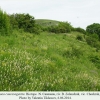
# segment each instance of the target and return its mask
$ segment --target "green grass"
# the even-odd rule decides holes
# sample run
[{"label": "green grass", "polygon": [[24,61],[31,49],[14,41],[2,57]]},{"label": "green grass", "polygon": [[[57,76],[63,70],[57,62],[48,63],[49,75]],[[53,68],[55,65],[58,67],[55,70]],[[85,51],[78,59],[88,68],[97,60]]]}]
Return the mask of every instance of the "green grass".
[{"label": "green grass", "polygon": [[57,24],[61,21],[52,20],[46,19],[35,19],[36,23],[37,24],[42,25],[42,27],[52,26],[53,25],[59,25]]},{"label": "green grass", "polygon": [[82,34],[75,32],[70,33],[66,34],[52,34],[44,32],[39,35],[35,35],[33,34],[15,31],[14,31],[12,35],[10,36],[0,36],[0,91],[52,91],[100,91],[100,70],[99,65],[100,59],[99,61],[100,55],[100,51],[96,52],[96,48],[90,47],[85,41],[80,41],[76,39],[77,35],[82,35]]}]

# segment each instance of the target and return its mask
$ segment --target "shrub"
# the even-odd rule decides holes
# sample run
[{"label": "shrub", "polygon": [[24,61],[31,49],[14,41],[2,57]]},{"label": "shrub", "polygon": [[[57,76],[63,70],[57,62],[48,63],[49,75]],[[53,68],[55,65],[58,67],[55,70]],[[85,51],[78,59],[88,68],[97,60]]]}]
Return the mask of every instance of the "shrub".
[{"label": "shrub", "polygon": [[73,27],[69,24],[71,23],[65,22],[59,22],[58,25],[54,25],[50,26],[45,29],[46,31],[53,32],[58,34],[59,33],[66,33],[71,32],[71,31]]},{"label": "shrub", "polygon": [[95,34],[88,35],[91,37],[97,39],[95,40],[99,40],[99,36],[98,35],[94,33]]},{"label": "shrub", "polygon": [[98,69],[100,69],[100,57],[98,56],[90,56],[89,58],[91,62],[93,62]]},{"label": "shrub", "polygon": [[77,35],[76,39],[82,41],[83,41],[83,37],[81,35]]},{"label": "shrub", "polygon": [[96,47],[94,48],[100,49],[100,42],[94,38],[91,37],[87,37],[86,40],[87,44],[91,46],[92,47]]},{"label": "shrub", "polygon": [[66,39],[67,35],[65,33],[63,36],[63,39],[67,40]]},{"label": "shrub", "polygon": [[64,51],[63,56],[67,58],[72,58],[77,57],[78,58],[83,55],[83,51],[78,48],[72,47],[72,49],[70,50]]},{"label": "shrub", "polygon": [[25,31],[25,32],[36,33],[34,34],[39,34],[40,32],[41,27],[35,23],[34,17],[28,14],[11,14],[13,15],[9,15],[11,26],[12,24],[12,28],[17,29],[21,29]]},{"label": "shrub", "polygon": [[100,24],[98,23],[94,23],[86,27],[86,31],[90,34],[94,34],[94,33],[98,35],[100,40]]},{"label": "shrub", "polygon": [[11,30],[9,18],[7,14],[5,13],[7,12],[3,12],[0,8],[0,34],[3,35],[9,35],[11,32]]},{"label": "shrub", "polygon": [[91,45],[92,47],[96,41],[95,39],[91,37],[87,37],[86,40],[87,44]]},{"label": "shrub", "polygon": [[83,29],[79,27],[77,28],[76,28],[73,30],[81,33],[86,34],[86,31]]},{"label": "shrub", "polygon": [[36,24],[35,25],[33,28],[33,33],[39,35],[40,33],[41,31],[42,33],[42,30],[40,26]]}]

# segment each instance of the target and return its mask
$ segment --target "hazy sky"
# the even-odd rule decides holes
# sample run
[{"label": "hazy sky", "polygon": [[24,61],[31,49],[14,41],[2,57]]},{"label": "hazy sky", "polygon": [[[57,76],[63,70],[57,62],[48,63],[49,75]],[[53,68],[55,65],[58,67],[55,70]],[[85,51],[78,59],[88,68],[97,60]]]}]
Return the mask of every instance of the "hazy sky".
[{"label": "hazy sky", "polygon": [[71,23],[74,27],[79,27],[86,28],[87,25],[94,23],[100,23],[100,0],[0,0],[0,5],[1,9],[2,9],[8,13],[10,14],[15,13],[28,13],[33,16],[36,18],[34,19],[51,19],[61,21],[67,21]]}]

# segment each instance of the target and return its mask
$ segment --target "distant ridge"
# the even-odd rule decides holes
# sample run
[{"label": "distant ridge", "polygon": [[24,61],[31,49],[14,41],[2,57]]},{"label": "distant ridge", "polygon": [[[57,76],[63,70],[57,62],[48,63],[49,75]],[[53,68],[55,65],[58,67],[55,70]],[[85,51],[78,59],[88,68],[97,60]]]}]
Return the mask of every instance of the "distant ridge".
[{"label": "distant ridge", "polygon": [[61,21],[52,20],[48,19],[35,19],[36,23],[37,24],[41,25],[45,27],[46,26],[59,25],[57,24]]}]

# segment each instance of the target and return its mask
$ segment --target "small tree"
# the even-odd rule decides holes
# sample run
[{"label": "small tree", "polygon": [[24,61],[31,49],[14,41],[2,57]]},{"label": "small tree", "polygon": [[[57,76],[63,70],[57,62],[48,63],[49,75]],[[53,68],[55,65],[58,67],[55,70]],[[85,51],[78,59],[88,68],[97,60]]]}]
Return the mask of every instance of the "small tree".
[{"label": "small tree", "polygon": [[97,34],[100,40],[100,24],[98,23],[94,23],[92,24],[88,26],[87,25],[86,31],[89,35],[93,34]]},{"label": "small tree", "polygon": [[0,8],[0,34],[3,35],[9,35],[11,31],[10,23],[8,15],[7,16],[6,12],[3,12]]},{"label": "small tree", "polygon": [[35,22],[34,17],[28,14],[19,14],[15,13],[17,14],[13,14],[8,17],[10,17],[10,21],[13,28],[18,29],[22,29],[26,32],[34,33],[36,30],[35,26]]},{"label": "small tree", "polygon": [[79,27],[77,28],[76,28],[73,30],[81,33],[86,34],[86,31],[83,29]]}]

